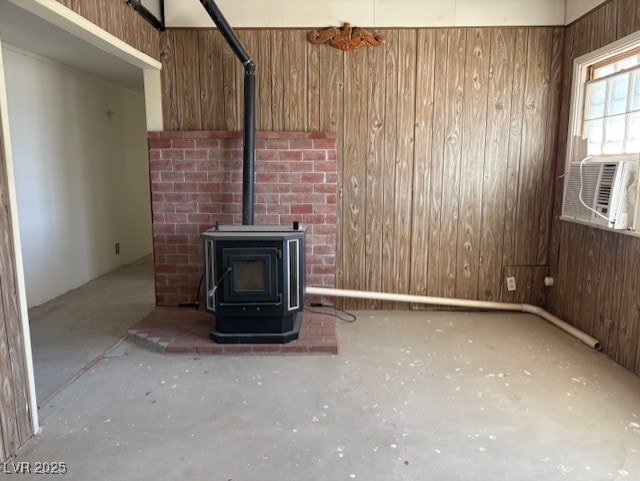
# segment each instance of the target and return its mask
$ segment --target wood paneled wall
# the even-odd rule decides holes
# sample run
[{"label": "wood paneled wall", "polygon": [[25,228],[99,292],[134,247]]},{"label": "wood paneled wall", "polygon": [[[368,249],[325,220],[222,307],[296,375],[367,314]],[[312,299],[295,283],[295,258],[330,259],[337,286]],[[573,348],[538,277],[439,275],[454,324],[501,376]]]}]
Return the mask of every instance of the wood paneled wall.
[{"label": "wood paneled wall", "polygon": [[14,259],[13,232],[11,220],[2,128],[2,122],[0,118],[0,461],[5,460],[33,435],[33,429],[29,407],[28,384],[27,380],[25,351],[20,310],[18,304],[17,281]]},{"label": "wood paneled wall", "polygon": [[159,60],[159,32],[145,20],[132,8],[126,4],[125,0],[56,0],[59,2],[135,48],[154,58]]},{"label": "wood paneled wall", "polygon": [[[551,272],[557,282],[548,299],[548,308],[557,315],[601,340],[605,353],[640,376],[640,239],[559,220],[563,183],[557,182],[551,251]],[[556,176],[561,175],[564,169],[569,112],[572,65],[573,59],[623,37],[640,29],[640,3],[636,0],[611,0],[567,27],[564,60],[564,88],[559,135],[559,144]],[[610,330],[605,328],[604,318],[614,320],[614,327]]]},{"label": "wood paneled wall", "polygon": [[[564,38],[563,28],[511,28],[382,29],[388,41],[383,47],[362,49],[348,53],[306,42],[306,30],[258,29],[238,30],[238,35],[257,62],[257,127],[261,130],[324,130],[338,133],[339,173],[339,229],[337,241],[337,285],[347,288],[477,299],[544,303],[543,277],[547,273],[553,182]],[[242,129],[242,68],[215,29],[171,29],[161,35],[165,128],[172,130]],[[519,290],[510,294],[503,288],[505,273],[517,276]],[[377,302],[352,301],[354,307],[380,307]]]}]

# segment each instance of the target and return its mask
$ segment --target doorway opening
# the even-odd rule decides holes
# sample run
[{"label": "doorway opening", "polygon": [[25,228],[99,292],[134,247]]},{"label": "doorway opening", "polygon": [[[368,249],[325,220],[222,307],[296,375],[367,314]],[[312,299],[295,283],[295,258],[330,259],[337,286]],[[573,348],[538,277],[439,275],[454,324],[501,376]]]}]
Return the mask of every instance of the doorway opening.
[{"label": "doorway opening", "polygon": [[[1,41],[10,136],[5,136],[10,144],[18,223],[14,218],[13,227],[20,232],[21,265],[17,266],[24,283],[23,313],[29,308],[29,327],[25,326],[29,354],[34,366],[29,365],[32,393],[40,406],[126,335],[127,328],[145,315],[154,305],[148,161],[147,132],[157,119],[151,118],[158,107],[150,104],[149,98],[155,95],[159,103],[159,63],[93,26],[79,35],[74,14],[60,14],[61,5],[31,0],[19,4],[0,2]],[[28,33],[38,31],[37,42]]]}]

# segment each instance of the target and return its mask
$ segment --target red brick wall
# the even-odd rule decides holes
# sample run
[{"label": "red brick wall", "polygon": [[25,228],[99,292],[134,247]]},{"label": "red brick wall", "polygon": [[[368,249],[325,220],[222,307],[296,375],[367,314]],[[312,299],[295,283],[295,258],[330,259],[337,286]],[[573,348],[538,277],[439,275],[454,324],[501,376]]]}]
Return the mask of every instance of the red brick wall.
[{"label": "red brick wall", "polygon": [[[242,224],[242,133],[213,131],[170,132],[149,133],[149,140],[156,295],[156,305],[173,305],[183,302],[194,302],[197,288],[203,270],[201,233],[213,227],[217,221],[221,224]],[[330,287],[335,286],[335,248],[337,184],[336,134],[317,132],[257,132],[256,140],[255,224],[292,224],[295,220],[307,226],[306,275],[307,285]]]}]

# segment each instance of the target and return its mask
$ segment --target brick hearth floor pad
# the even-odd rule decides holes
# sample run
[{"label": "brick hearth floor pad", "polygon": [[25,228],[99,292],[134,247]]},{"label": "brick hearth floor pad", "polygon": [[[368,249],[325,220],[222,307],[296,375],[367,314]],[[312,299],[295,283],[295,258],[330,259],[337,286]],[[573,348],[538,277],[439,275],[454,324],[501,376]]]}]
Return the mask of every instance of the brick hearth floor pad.
[{"label": "brick hearth floor pad", "polygon": [[128,338],[140,346],[166,354],[310,354],[338,354],[335,318],[330,314],[304,312],[302,324],[298,340],[283,344],[218,344],[208,338],[213,326],[214,317],[205,311],[187,308],[169,307],[157,307],[143,319],[128,330]]}]

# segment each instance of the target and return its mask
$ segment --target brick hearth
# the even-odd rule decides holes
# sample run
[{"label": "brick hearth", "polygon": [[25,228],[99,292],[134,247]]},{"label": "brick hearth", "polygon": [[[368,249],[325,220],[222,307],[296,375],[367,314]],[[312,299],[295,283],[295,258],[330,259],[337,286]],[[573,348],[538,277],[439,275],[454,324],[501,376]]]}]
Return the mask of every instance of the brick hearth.
[{"label": "brick hearth", "polygon": [[213,317],[201,310],[172,307],[158,307],[128,331],[128,338],[139,345],[152,350],[167,354],[193,354],[210,355],[233,354],[334,354],[338,352],[335,317],[329,314],[304,312],[302,326],[298,339],[285,344],[217,344],[209,339],[209,333],[212,328]]}]

